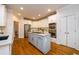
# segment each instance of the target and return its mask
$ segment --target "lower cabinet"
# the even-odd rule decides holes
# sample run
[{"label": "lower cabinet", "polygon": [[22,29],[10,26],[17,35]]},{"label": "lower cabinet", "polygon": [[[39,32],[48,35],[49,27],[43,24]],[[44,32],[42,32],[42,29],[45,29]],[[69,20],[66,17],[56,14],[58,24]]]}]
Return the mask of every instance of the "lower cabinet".
[{"label": "lower cabinet", "polygon": [[0,55],[11,55],[10,45],[9,44],[7,45],[0,46]]},{"label": "lower cabinet", "polygon": [[37,41],[37,37],[32,37],[33,39],[33,41],[32,41],[35,47],[36,46],[37,47],[38,42]]},{"label": "lower cabinet", "polygon": [[36,34],[30,34],[29,39],[30,44],[31,43],[43,53],[46,54],[50,49],[50,42],[51,44],[50,36],[48,35],[44,36]]},{"label": "lower cabinet", "polygon": [[43,51],[44,44],[43,43],[43,38],[41,37],[36,37],[38,38],[37,43],[37,47],[41,50],[39,51]]}]

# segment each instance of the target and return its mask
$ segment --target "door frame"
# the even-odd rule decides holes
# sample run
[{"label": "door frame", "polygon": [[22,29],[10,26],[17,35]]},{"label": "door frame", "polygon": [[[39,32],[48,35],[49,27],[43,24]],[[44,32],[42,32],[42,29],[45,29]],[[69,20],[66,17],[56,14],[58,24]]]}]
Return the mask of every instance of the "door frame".
[{"label": "door frame", "polygon": [[25,26],[28,25],[30,26],[28,31],[30,31],[31,25],[29,24],[24,24],[24,38],[28,38],[26,35]]},{"label": "door frame", "polygon": [[[16,38],[20,37],[19,36],[19,22],[15,21],[14,22],[14,36]],[[16,29],[15,28],[18,28],[17,29],[17,30],[16,34],[15,31]],[[17,27],[15,27],[16,25]]]}]

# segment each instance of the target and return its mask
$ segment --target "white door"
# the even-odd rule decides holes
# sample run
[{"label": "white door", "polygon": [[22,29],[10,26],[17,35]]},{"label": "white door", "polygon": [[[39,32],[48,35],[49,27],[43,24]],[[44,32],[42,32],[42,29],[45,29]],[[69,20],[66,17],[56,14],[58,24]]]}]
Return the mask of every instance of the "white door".
[{"label": "white door", "polygon": [[57,36],[58,34],[58,42],[63,45],[66,45],[66,33],[65,35],[66,31],[66,17],[62,17],[59,19],[57,31],[58,32]]},{"label": "white door", "polygon": [[60,41],[61,38],[60,35],[61,31],[61,27],[59,26],[61,26],[60,21],[61,23],[60,19],[61,21],[60,17],[58,17],[57,22],[57,27],[56,31],[57,29],[56,35],[57,33],[56,37],[57,35],[57,43],[60,44],[62,43],[60,43],[61,39]]},{"label": "white door", "polygon": [[75,33],[76,35],[75,28],[76,24],[75,23],[75,16],[67,16],[67,46],[74,48],[76,36]]},{"label": "white door", "polygon": [[79,14],[77,14],[75,18],[76,20],[76,36],[75,45],[75,49],[79,50]]}]

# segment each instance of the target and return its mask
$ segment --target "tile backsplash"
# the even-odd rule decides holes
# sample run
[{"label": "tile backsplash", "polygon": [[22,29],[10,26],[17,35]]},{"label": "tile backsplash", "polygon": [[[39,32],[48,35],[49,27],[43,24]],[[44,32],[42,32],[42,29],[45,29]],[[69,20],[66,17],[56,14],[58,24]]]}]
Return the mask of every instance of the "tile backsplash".
[{"label": "tile backsplash", "polygon": [[5,30],[5,26],[0,26],[0,34],[4,34]]},{"label": "tile backsplash", "polygon": [[48,33],[48,29],[50,28],[46,27],[41,27],[39,28],[31,28],[31,32],[39,32],[44,33]]}]

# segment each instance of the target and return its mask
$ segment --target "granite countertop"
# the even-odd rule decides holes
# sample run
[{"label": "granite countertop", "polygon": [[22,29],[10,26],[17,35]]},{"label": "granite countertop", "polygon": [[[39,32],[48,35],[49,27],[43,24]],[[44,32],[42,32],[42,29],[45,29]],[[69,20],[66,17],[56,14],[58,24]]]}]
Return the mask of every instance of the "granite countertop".
[{"label": "granite countertop", "polygon": [[0,37],[5,36],[9,36],[6,34],[0,34]]},{"label": "granite countertop", "polygon": [[49,35],[50,37],[50,34],[48,33],[39,33],[33,32],[29,32],[30,34],[34,34],[42,36],[46,36]]},{"label": "granite countertop", "polygon": [[51,35],[49,33],[46,33],[42,34],[37,34],[43,36]]}]

